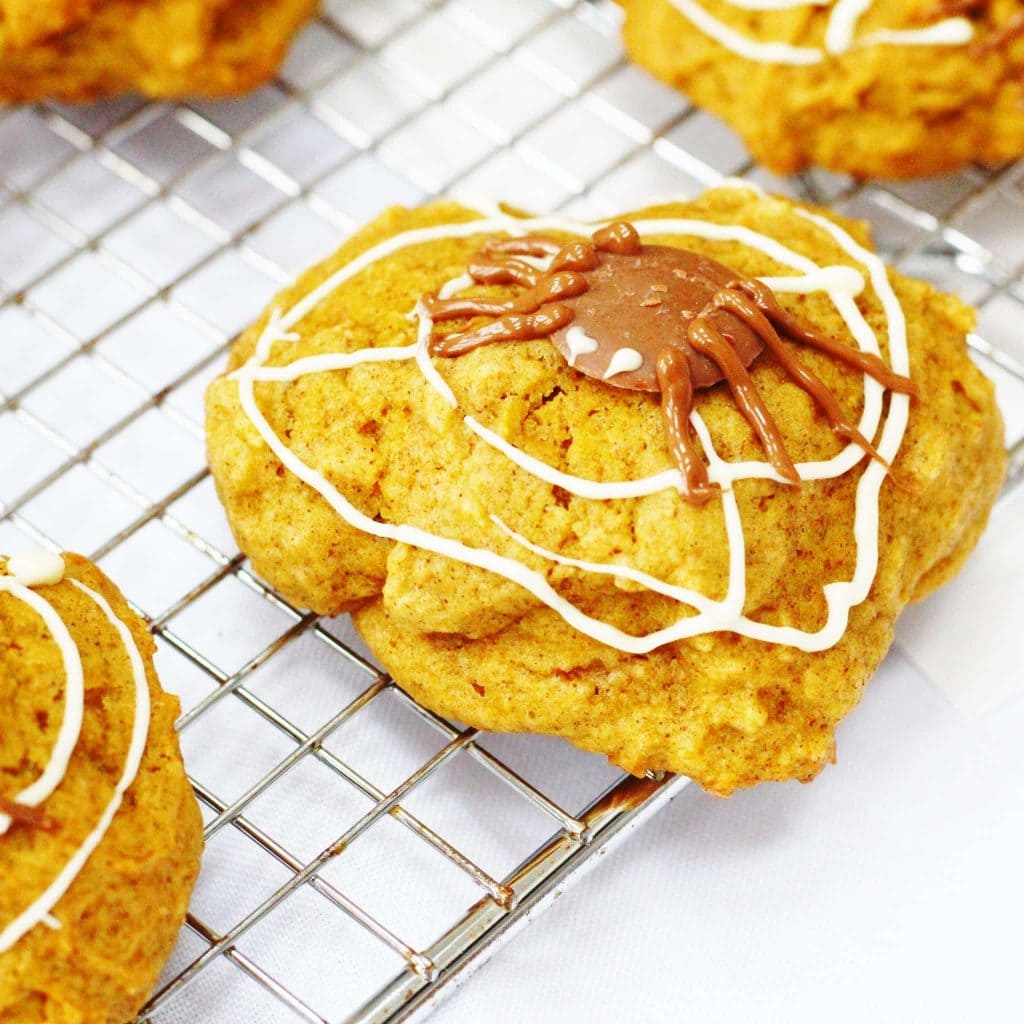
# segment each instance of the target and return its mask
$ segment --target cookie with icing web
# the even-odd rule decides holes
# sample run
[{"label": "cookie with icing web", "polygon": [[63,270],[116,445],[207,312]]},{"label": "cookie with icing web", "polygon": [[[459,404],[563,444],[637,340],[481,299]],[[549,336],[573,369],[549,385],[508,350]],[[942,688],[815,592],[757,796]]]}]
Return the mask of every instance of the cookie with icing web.
[{"label": "cookie with icing web", "polygon": [[[955,300],[889,274],[855,226],[747,189],[725,188],[692,203],[646,209],[593,226],[556,218],[524,220],[442,204],[384,215],[283,295],[234,349],[229,373],[208,392],[208,444],[213,475],[240,545],[260,572],[298,603],[329,614],[353,608],[355,623],[398,682],[431,707],[477,725],[558,733],[633,770],[685,771],[719,793],[770,778],[811,777],[830,756],[833,727],[853,704],[887,644],[900,606],[956,569],[979,533],[1003,472],[1001,425],[988,385],[965,355],[970,313]],[[722,267],[691,320],[710,319],[731,339],[756,322],[758,344],[736,358],[776,425],[798,482],[780,472],[727,381],[711,381],[692,395],[691,440],[715,493],[696,502],[666,434],[663,395],[604,379],[620,343],[589,373],[570,365],[572,325],[587,333],[586,292],[558,283],[553,302],[537,302],[537,288],[582,264],[555,272],[537,246],[577,248],[620,221],[633,225],[642,248],[680,250],[674,269]],[[810,371],[859,436],[838,429],[824,404],[793,375],[796,361]],[[635,323],[668,293],[645,289],[624,319]],[[537,317],[575,301],[557,323],[509,323],[505,317]],[[779,327],[773,349],[747,305]],[[481,334],[510,329],[521,338],[475,345]]]}]

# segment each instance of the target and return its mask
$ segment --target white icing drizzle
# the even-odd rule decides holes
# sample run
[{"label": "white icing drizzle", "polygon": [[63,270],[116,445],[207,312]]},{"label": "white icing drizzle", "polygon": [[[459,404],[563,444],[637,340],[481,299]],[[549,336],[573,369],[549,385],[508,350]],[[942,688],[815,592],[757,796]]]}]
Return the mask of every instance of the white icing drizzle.
[{"label": "white icing drizzle", "polygon": [[804,7],[832,6],[821,47],[797,46],[782,42],[757,40],[731,27],[713,15],[697,0],[670,0],[673,6],[705,34],[738,55],[755,62],[794,66],[805,66],[820,63],[830,56],[839,56],[857,48],[875,45],[916,46],[963,46],[974,38],[975,30],[969,19],[962,17],[946,18],[927,27],[905,29],[884,29],[858,37],[857,30],[861,19],[876,0],[726,0],[732,7],[755,11],[778,11]]},{"label": "white icing drizzle", "polygon": [[14,577],[22,586],[29,587],[58,584],[63,578],[66,566],[63,559],[59,554],[43,549],[30,549],[11,555],[7,562],[6,571],[9,577]]},{"label": "white icing drizzle", "polygon": [[568,364],[573,367],[580,355],[590,354],[598,350],[599,346],[598,342],[587,334],[584,329],[576,325],[571,325],[566,332],[565,340],[569,350]]},{"label": "white icing drizzle", "polygon": [[859,42],[859,46],[878,45],[929,45],[950,46],[965,45],[973,40],[975,33],[974,27],[968,19],[960,17],[949,18],[924,28],[913,30],[880,30],[864,35]]},{"label": "white icing drizzle", "polygon": [[[133,675],[135,703],[131,738],[120,778],[109,801],[95,826],[41,895],[0,931],[0,953],[6,952],[34,927],[41,924],[52,929],[61,928],[60,922],[52,915],[53,908],[66,893],[106,834],[121,804],[124,795],[136,778],[145,749],[150,719],[150,698],[143,659],[129,629],[117,616],[105,598],[76,579],[68,581],[96,604],[117,632],[127,654]],[[64,624],[48,604],[44,602],[56,618],[56,626],[44,615],[51,633],[60,645],[65,636],[73,654],[71,664],[77,664],[79,681],[82,677],[79,653]],[[0,589],[8,591],[23,600],[38,610],[39,596],[19,583],[9,583],[10,577],[0,577]],[[66,688],[69,702],[72,689],[69,670]],[[62,647],[66,667],[69,661],[68,652]],[[80,721],[75,736],[75,744],[80,730]],[[69,712],[65,707],[65,723]]]},{"label": "white icing drizzle", "polygon": [[599,482],[565,473],[524,452],[482,424],[474,416],[465,416],[464,424],[475,434],[533,476],[576,495],[593,500],[611,500],[639,497],[682,486],[679,469],[671,468],[645,478],[627,481]]},{"label": "white icing drizzle", "polygon": [[274,381],[281,382],[294,380],[306,375],[346,369],[363,364],[394,361],[405,361],[416,357],[419,345],[396,347],[369,348],[347,353],[326,353],[297,360],[286,366],[277,367],[259,366],[251,369],[243,367],[233,373],[231,378],[267,382]]},{"label": "white icing drizzle", "polygon": [[550,561],[586,572],[630,580],[685,605],[689,605],[701,611],[710,613],[717,608],[717,602],[694,590],[670,584],[629,566],[594,562],[568,557],[533,543],[509,527],[496,515],[490,515],[490,520],[509,537],[531,552]]},{"label": "white icing drizzle", "polygon": [[861,18],[871,6],[874,0],[835,0],[826,30],[824,44],[825,50],[828,54],[837,55],[847,52],[852,47],[857,27]]},{"label": "white icing drizzle", "polygon": [[822,291],[842,294],[854,299],[864,291],[865,283],[863,275],[852,267],[840,265],[826,267],[798,276],[776,277],[766,276],[758,278],[776,293],[805,294]]},{"label": "white icing drizzle", "polygon": [[834,0],[727,0],[731,5],[742,9],[760,11],[786,10],[798,7],[811,6],[817,6],[824,7],[831,6]]},{"label": "white icing drizzle", "polygon": [[[356,509],[324,475],[300,459],[273,430],[255,401],[255,380],[294,380],[306,373],[346,369],[384,352],[387,359],[414,359],[430,385],[455,409],[458,401],[433,364],[428,347],[432,324],[421,304],[416,345],[310,357],[282,367],[264,367],[276,343],[335,288],[371,264],[403,248],[451,237],[468,237],[503,231],[505,222],[484,219],[408,231],[376,245],[337,271],[283,315],[276,310],[261,333],[250,361],[234,373],[242,409],[269,448],[288,470],[316,490],[349,526],[375,536],[431,551],[487,570],[522,585],[582,634],[628,653],[645,653],[678,639],[725,630],[811,652],[831,648],[844,634],[851,608],[865,599],[878,564],[878,494],[886,468],[871,460],[858,483],[855,510],[856,565],[852,580],[827,583],[822,590],[828,607],[826,624],[814,632],[753,621],[743,615],[746,589],[744,536],[733,484],[740,479],[780,479],[768,462],[729,463],[718,456],[703,420],[695,410],[692,419],[708,460],[709,479],[720,484],[730,559],[727,596],[719,602],[650,577],[626,566],[572,560],[540,547],[496,521],[506,534],[536,555],[586,571],[628,578],[695,608],[697,612],[649,635],[633,636],[585,614],[551,588],[545,576],[514,559],[409,525],[377,522]],[[800,276],[766,279],[781,282],[781,290],[808,293],[824,290],[846,323],[860,349],[880,355],[878,340],[853,300],[865,287],[864,276],[849,266],[822,267],[771,238],[743,226],[684,219],[633,219],[640,236],[666,234],[735,241],[755,249],[800,272]],[[682,485],[675,467],[641,480],[599,482],[569,475],[518,449],[471,416],[463,421],[472,432],[532,475],[586,498],[604,500],[635,497]],[[880,259],[856,243],[845,231],[823,218],[797,210],[798,214],[825,232],[853,259],[865,266],[886,315],[890,358],[894,371],[905,374],[909,370],[904,316]],[[878,446],[883,458],[892,461],[905,431],[909,405],[906,396],[893,394]],[[865,455],[852,443],[832,459],[800,464],[796,467],[803,480],[835,478],[851,470]],[[871,440],[882,419],[884,388],[866,374],[860,431]],[[523,232],[554,230],[583,236],[594,228],[559,218],[536,218],[518,223]],[[461,278],[446,285],[442,292],[453,295],[467,279]]]},{"label": "white icing drizzle", "polygon": [[643,365],[643,358],[640,352],[632,348],[624,347],[616,350],[610,359],[608,367],[603,375],[603,379],[607,380],[623,372],[635,371]]},{"label": "white icing drizzle", "polygon": [[[79,652],[66,626],[51,603],[30,588],[58,583],[64,574],[64,563],[60,556],[46,551],[28,551],[11,556],[7,563],[7,571],[10,575],[0,576],[0,593],[7,592],[32,608],[42,619],[61,654],[65,677],[65,694],[63,718],[47,764],[36,780],[13,797],[13,802],[26,807],[37,807],[50,796],[63,779],[80,734],[84,705],[84,680]],[[0,837],[8,830],[11,824],[11,817],[0,812]]]},{"label": "white icing drizzle", "polygon": [[821,63],[824,59],[824,51],[815,47],[798,47],[779,42],[764,42],[755,40],[739,32],[712,15],[696,0],[670,0],[674,7],[704,33],[727,49],[749,60],[762,63],[796,66],[803,66]]}]

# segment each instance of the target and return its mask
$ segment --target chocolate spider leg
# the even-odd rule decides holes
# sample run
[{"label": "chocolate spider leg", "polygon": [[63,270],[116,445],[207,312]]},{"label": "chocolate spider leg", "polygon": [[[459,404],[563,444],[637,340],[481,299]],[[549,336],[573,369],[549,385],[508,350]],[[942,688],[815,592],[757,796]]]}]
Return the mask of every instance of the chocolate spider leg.
[{"label": "chocolate spider leg", "polygon": [[499,342],[533,340],[548,336],[571,322],[575,313],[568,307],[558,304],[549,304],[533,314],[508,314],[490,323],[463,333],[450,335],[433,343],[431,347],[432,354],[447,357],[459,356],[480,346]]},{"label": "chocolate spider leg", "polygon": [[469,263],[468,272],[471,278],[478,283],[492,285],[517,284],[527,287],[534,287],[540,279],[540,272],[520,259],[497,256],[492,258],[478,256]]},{"label": "chocolate spider leg", "polygon": [[857,445],[888,469],[889,464],[853,423],[828,387],[785,346],[772,324],[748,294],[738,290],[726,288],[712,296],[710,304],[731,313],[754,330],[773,354],[788,376],[804,390],[819,407],[836,435]]},{"label": "chocolate spider leg", "polygon": [[526,236],[524,237],[498,238],[490,239],[483,244],[481,251],[486,256],[501,254],[539,258],[555,256],[565,244],[556,240],[537,236]]},{"label": "chocolate spider leg", "polygon": [[23,805],[0,796],[0,814],[6,815],[15,826],[20,825],[35,829],[52,834],[58,830],[58,824],[42,807]]},{"label": "chocolate spider leg", "polygon": [[[469,275],[476,283],[497,285],[510,284],[520,284],[533,289],[540,281],[540,273],[528,264],[518,259],[499,256],[489,259],[478,256],[468,266]],[[473,298],[454,298],[442,299],[435,293],[428,293],[421,299],[424,310],[433,322],[482,315],[498,317],[510,311],[509,304],[479,297]]]},{"label": "chocolate spider leg", "polygon": [[431,320],[435,322],[478,316],[499,317],[510,311],[505,302],[493,301],[478,297],[452,298],[442,299],[435,293],[428,293],[422,297],[421,302],[424,311]]},{"label": "chocolate spider leg", "polygon": [[594,232],[591,237],[595,246],[598,250],[616,254],[631,255],[639,253],[642,247],[639,234],[634,226],[628,222],[620,221],[611,224]]},{"label": "chocolate spider leg", "polygon": [[921,12],[920,20],[927,23],[944,18],[978,16],[984,13],[985,9],[989,6],[990,0],[940,0],[932,6]]},{"label": "chocolate spider leg", "polygon": [[511,313],[533,313],[546,304],[578,296],[587,290],[587,282],[581,274],[567,271],[543,276],[534,287],[510,301],[498,302],[478,297],[458,297],[442,299],[433,292],[422,299],[425,312],[434,320],[445,320],[477,316],[499,317]]},{"label": "chocolate spider leg", "polygon": [[555,272],[563,270],[584,272],[595,269],[598,264],[597,251],[592,243],[580,240],[566,244],[552,259],[550,266],[550,271]]},{"label": "chocolate spider leg", "polygon": [[688,333],[688,341],[693,348],[714,361],[720,368],[741,411],[754,429],[770,462],[783,479],[798,486],[800,477],[785,447],[785,443],[774,419],[764,403],[742,360],[734,347],[712,322],[707,312],[703,312],[691,322]]},{"label": "chocolate spider leg", "polygon": [[814,331],[802,324],[781,306],[769,288],[761,282],[754,279],[742,279],[728,284],[727,288],[741,291],[747,294],[775,327],[794,340],[825,352],[840,361],[871,376],[885,387],[893,391],[919,397],[917,386],[907,377],[894,373],[877,355],[859,350]]},{"label": "chocolate spider leg", "polygon": [[682,497],[694,504],[702,505],[721,490],[715,485],[710,484],[706,466],[694,443],[690,423],[690,415],[693,405],[693,386],[688,357],[678,348],[668,345],[659,353],[656,365],[657,378],[661,394],[661,405],[667,444],[670,452],[683,477],[685,489],[681,490]]}]

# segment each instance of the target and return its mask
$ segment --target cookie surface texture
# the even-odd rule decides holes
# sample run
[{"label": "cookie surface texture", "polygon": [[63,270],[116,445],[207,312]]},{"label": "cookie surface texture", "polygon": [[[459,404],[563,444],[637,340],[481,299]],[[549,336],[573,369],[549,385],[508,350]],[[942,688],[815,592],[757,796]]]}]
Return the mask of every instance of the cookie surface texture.
[{"label": "cookie surface texture", "polygon": [[768,0],[619,0],[626,11],[624,38],[628,54],[639,64],[732,125],[757,161],[776,173],[791,173],[812,165],[865,178],[910,178],[950,171],[975,161],[992,165],[1024,155],[1024,4],[1019,0],[872,0],[838,0],[823,4]]},{"label": "cookie surface texture", "polygon": [[[840,437],[772,353],[753,354],[748,373],[803,479],[799,487],[781,480],[725,381],[694,392],[693,411],[711,495],[691,502],[669,452],[660,397],[578,372],[548,337],[483,344],[455,357],[436,354],[478,328],[528,326],[521,319],[428,321],[423,313],[461,295],[526,306],[521,285],[473,283],[466,268],[485,276],[478,253],[525,246],[521,236],[544,235],[552,248],[602,227],[477,213],[451,202],[387,212],[281,295],[234,347],[228,372],[207,390],[209,464],[237,540],[257,571],[297,604],[330,615],[351,609],[357,629],[400,686],[441,714],[484,728],[557,734],[634,772],[669,770],[686,773],[720,794],[764,780],[809,779],[832,757],[835,729],[888,649],[899,610],[955,573],[982,529],[1004,473],[1002,427],[990,384],[969,360],[965,340],[974,315],[956,299],[888,271],[870,251],[864,227],[743,188],[720,188],[692,201],[623,213],[649,246],[680,246],[772,287],[787,313],[850,347],[877,345],[883,361],[911,377],[918,399],[891,392],[821,351],[783,339],[877,444],[878,459]],[[623,342],[642,316],[673,310],[666,338],[687,328],[677,303],[657,304],[670,279],[624,304]]]},{"label": "cookie surface texture", "polygon": [[225,96],[246,92],[270,78],[280,66],[292,36],[317,7],[314,0],[147,0],[0,0],[0,102],[14,103],[46,98],[75,102],[134,91],[152,97]]},{"label": "cookie surface texture", "polygon": [[199,864],[203,830],[198,807],[184,772],[174,726],[179,701],[161,689],[152,665],[153,640],[114,586],[94,565],[76,555],[65,555],[59,581],[21,580],[21,556],[0,560],[0,804],[0,964],[0,1019],[6,1024],[125,1024],[144,1005],[178,936]]}]

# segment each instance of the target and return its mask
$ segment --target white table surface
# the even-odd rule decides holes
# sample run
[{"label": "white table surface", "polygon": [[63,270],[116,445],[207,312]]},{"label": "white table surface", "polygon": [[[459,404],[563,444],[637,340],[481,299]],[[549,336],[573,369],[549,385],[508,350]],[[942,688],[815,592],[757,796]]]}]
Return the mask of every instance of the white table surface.
[{"label": "white table surface", "polygon": [[838,761],[810,785],[768,785],[721,801],[691,788],[507,946],[436,1013],[438,1024],[515,1021],[888,1022],[1008,1022],[1021,1020],[1021,921],[1024,916],[1024,756],[1024,696],[976,718],[959,711],[898,652],[891,655],[872,683],[862,705],[839,729]]}]

